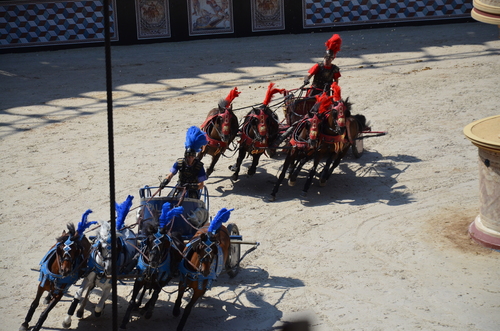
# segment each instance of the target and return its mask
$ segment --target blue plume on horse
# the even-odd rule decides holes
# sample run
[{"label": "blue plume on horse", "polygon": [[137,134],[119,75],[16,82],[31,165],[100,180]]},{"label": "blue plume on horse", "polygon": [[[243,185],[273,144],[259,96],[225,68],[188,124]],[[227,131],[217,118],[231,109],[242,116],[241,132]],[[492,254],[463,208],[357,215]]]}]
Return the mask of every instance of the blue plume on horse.
[{"label": "blue plume on horse", "polygon": [[223,223],[227,222],[230,216],[230,212],[234,210],[233,208],[229,210],[225,208],[222,208],[217,214],[211,222],[208,231],[210,233],[215,233],[219,229],[222,224]]},{"label": "blue plume on horse", "polygon": [[184,210],[183,206],[172,208],[174,209],[170,209],[171,207],[170,203],[167,202],[163,204],[162,208],[162,212],[159,218],[159,227],[160,229],[168,225],[171,219],[182,214]]},{"label": "blue plume on horse", "polygon": [[207,144],[208,142],[205,132],[204,132],[196,126],[191,126],[187,131],[186,135],[185,148],[188,149],[192,149],[197,152],[199,152],[203,146]]},{"label": "blue plume on horse", "polygon": [[83,236],[84,233],[86,229],[87,229],[94,224],[97,224],[97,221],[88,222],[87,220],[90,213],[92,213],[92,211],[93,210],[89,209],[82,215],[82,220],[78,223],[77,230],[77,232],[79,236]]},{"label": "blue plume on horse", "polygon": [[120,231],[123,227],[125,222],[126,217],[128,214],[132,205],[132,201],[134,197],[130,195],[129,194],[125,201],[121,204],[119,204],[115,202],[115,209],[117,214],[116,221],[116,229]]}]

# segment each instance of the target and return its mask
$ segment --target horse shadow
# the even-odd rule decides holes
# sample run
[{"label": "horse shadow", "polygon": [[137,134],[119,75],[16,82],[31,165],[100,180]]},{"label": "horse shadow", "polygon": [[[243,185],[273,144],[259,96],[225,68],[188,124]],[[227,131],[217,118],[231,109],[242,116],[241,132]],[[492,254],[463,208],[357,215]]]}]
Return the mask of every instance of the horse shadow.
[{"label": "horse shadow", "polygon": [[345,158],[334,172],[324,187],[319,187],[317,181],[313,182],[313,185],[309,191],[307,199],[302,199],[302,203],[307,206],[322,205],[333,203],[356,205],[361,205],[379,202],[394,206],[412,203],[414,199],[408,191],[406,185],[400,185],[398,181],[398,177],[409,169],[412,163],[416,163],[421,161],[420,159],[410,155],[401,154],[392,156],[384,156],[375,151],[365,151],[361,158],[357,159],[350,154]]},{"label": "horse shadow", "polygon": [[[256,267],[242,268],[234,279],[223,273],[214,283],[213,290],[207,292],[197,303],[187,321],[186,329],[198,330],[207,329],[236,330],[245,329],[254,315],[259,321],[254,330],[271,330],[276,329],[273,325],[282,320],[283,314],[277,307],[291,289],[306,286],[301,280],[288,277],[272,277],[266,270]],[[146,321],[137,311],[132,314],[132,319],[128,326],[130,330],[142,330],[159,331],[175,329],[180,319],[172,315],[174,303],[176,296],[177,282],[173,281],[164,288],[156,304],[153,316]],[[82,330],[100,330],[110,328],[112,312],[110,307],[106,307],[102,316],[98,318],[92,314],[92,304],[88,304],[84,318],[78,320],[78,324],[75,323],[74,328]],[[123,297],[118,296],[118,323],[120,323],[129,302]],[[273,293],[282,291],[277,298],[271,303],[261,294],[263,289],[273,289]],[[190,298],[188,295],[183,301],[182,308],[186,305]],[[215,293],[218,287],[225,287],[221,292]]]},{"label": "horse shadow", "polygon": [[[320,187],[317,177],[315,177],[306,197],[301,197],[302,190],[311,162],[306,163],[298,178],[295,186],[291,187],[284,183],[278,192],[276,202],[298,200],[306,206],[324,205],[334,203],[356,205],[363,205],[369,203],[381,202],[391,205],[401,205],[408,204],[414,201],[406,186],[397,184],[399,176],[409,169],[413,164],[422,161],[418,158],[407,154],[389,155],[383,155],[375,150],[365,150],[361,158],[356,158],[349,152],[330,177],[325,186]],[[257,173],[251,177],[243,176],[229,188],[223,184],[231,176],[220,175],[216,177],[210,177],[215,180],[210,184],[222,197],[232,195],[250,196],[260,198],[265,202],[269,202],[269,196],[281,169],[281,163],[277,164],[280,159],[279,155],[272,158],[267,158],[263,160],[257,169]],[[317,169],[322,169],[323,162]]]}]

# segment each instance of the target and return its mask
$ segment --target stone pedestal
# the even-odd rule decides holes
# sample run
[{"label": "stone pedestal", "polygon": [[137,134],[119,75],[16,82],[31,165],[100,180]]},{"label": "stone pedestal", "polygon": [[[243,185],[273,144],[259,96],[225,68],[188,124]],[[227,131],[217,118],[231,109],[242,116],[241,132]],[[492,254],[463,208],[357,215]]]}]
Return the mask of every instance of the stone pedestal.
[{"label": "stone pedestal", "polygon": [[500,37],[500,0],[473,0],[473,8],[471,12],[471,16],[476,20],[485,23],[497,25],[499,29],[499,39]]},{"label": "stone pedestal", "polygon": [[496,249],[500,249],[500,115],[499,115],[475,121],[464,128],[464,134],[474,145],[478,147],[479,180],[480,212],[469,227],[469,233],[473,239],[484,246]]}]

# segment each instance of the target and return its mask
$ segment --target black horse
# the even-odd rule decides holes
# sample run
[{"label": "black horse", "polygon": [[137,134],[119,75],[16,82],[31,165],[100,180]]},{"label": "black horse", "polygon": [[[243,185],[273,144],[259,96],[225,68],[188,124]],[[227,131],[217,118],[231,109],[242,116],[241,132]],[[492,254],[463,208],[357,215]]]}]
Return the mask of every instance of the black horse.
[{"label": "black horse", "polygon": [[251,155],[253,159],[247,173],[250,176],[254,175],[260,158],[267,150],[276,147],[275,142],[279,135],[279,121],[278,117],[268,106],[274,93],[285,93],[285,90],[278,89],[274,89],[274,83],[270,83],[266,95],[266,97],[261,106],[254,108],[245,116],[240,132],[240,137],[237,160],[235,164],[229,167],[233,172],[232,180],[238,181],[241,164],[246,156]]},{"label": "black horse", "polygon": [[[138,262],[137,267],[139,274],[135,281],[131,298],[120,328],[125,329],[130,319],[132,311],[140,307],[145,290],[154,291],[151,297],[141,310],[144,314],[145,318],[148,319],[152,317],[153,311],[160,292],[163,287],[167,285],[177,271],[179,263],[182,259],[182,252],[185,246],[181,234],[168,232],[168,225],[163,225],[156,222],[147,223],[144,230],[147,237],[144,242]],[[136,299],[142,289],[139,300]]]}]

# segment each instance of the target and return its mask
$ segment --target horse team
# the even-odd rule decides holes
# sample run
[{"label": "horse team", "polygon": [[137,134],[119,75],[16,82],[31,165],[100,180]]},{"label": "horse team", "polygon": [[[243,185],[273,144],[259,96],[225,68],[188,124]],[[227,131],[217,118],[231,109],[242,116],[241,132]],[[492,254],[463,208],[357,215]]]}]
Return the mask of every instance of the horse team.
[{"label": "horse team", "polygon": [[[230,231],[221,223],[228,222],[231,210],[221,209],[207,226],[201,225],[186,245],[182,233],[173,231],[173,224],[184,211],[182,206],[172,207],[169,201],[163,204],[161,213],[157,219],[146,223],[140,231],[142,236],[137,236],[132,230],[133,226],[125,226],[125,219],[130,210],[133,197],[129,195],[123,204],[116,204],[116,229],[111,229],[110,221],[99,222],[98,232],[94,239],[85,235],[90,226],[98,222],[87,222],[88,215],[93,211],[87,210],[77,228],[71,223],[67,225],[68,231],[64,231],[40,262],[40,281],[36,295],[19,330],[26,331],[44,292],[48,292],[45,302],[47,306],[31,330],[40,330],[49,313],[67,292],[70,287],[83,278],[81,285],[77,291],[62,324],[66,328],[70,328],[75,310],[78,318],[82,318],[91,291],[96,287],[101,287],[101,297],[94,309],[94,314],[97,318],[102,314],[105,302],[112,290],[112,230],[116,236],[114,254],[117,277],[135,277],[131,298],[119,329],[125,330],[133,311],[138,311],[147,319],[151,318],[161,290],[175,277],[179,277],[178,294],[173,310],[173,316],[180,316],[183,295],[187,289],[193,289],[193,294],[183,313],[176,330],[183,330],[192,309],[198,299],[202,297],[221,273],[228,260],[230,245]],[[143,306],[142,302],[148,290],[150,294],[149,299]]]},{"label": "horse team", "polygon": [[[82,285],[76,293],[63,323],[64,328],[71,327],[71,319],[75,312],[81,319],[90,293],[96,286],[102,288],[102,295],[94,310],[95,317],[100,316],[112,288],[111,279],[111,232],[115,231],[116,239],[115,258],[118,277],[134,273],[135,280],[131,298],[120,328],[125,329],[133,311],[139,310],[147,320],[151,317],[161,289],[176,276],[180,276],[178,295],[174,305],[173,316],[179,316],[183,294],[187,288],[193,289],[193,294],[185,309],[176,330],[182,330],[195,303],[211,286],[226,264],[230,243],[229,231],[222,223],[228,220],[231,210],[222,209],[207,226],[201,227],[186,245],[180,234],[171,231],[171,221],[182,212],[182,207],[171,207],[169,203],[165,203],[157,222],[151,222],[142,230],[144,239],[140,241],[134,232],[124,222],[132,204],[133,197],[129,196],[123,204],[116,204],[116,229],[111,229],[110,222],[100,222],[98,235],[90,241],[84,233],[95,223],[86,221],[92,210],[87,210],[76,228],[70,223],[40,263],[40,281],[36,295],[19,330],[26,331],[44,292],[49,292],[45,300],[47,305],[32,330],[39,331],[49,313],[73,284],[83,277]],[[307,162],[312,161],[313,165],[308,174],[302,195],[306,194],[316,173],[320,161],[324,160],[324,167],[319,173],[320,185],[324,185],[361,132],[369,129],[364,115],[351,115],[351,103],[340,96],[340,89],[335,82],[332,86],[333,96],[323,94],[313,97],[297,98],[284,89],[277,89],[270,82],[263,103],[248,112],[240,125],[232,109],[232,101],[240,94],[235,87],[217,107],[211,110],[201,128],[207,135],[208,144],[199,152],[198,159],[211,154],[212,160],[207,170],[208,175],[212,174],[216,163],[237,137],[239,137],[237,161],[229,168],[233,171],[232,180],[238,180],[241,165],[245,157],[249,155],[253,158],[247,174],[254,175],[260,158],[264,152],[271,156],[285,141],[287,153],[283,166],[272,191],[270,200],[274,201],[279,188],[286,174],[289,173],[289,184],[293,187],[302,168]],[[284,95],[286,126],[280,123],[276,114],[271,108],[270,103],[276,92]],[[149,300],[140,308],[147,290],[151,293]]]},{"label": "horse team", "polygon": [[[207,135],[209,142],[198,155],[199,160],[208,154],[213,158],[207,172],[208,176],[212,173],[217,162],[233,141],[239,136],[237,159],[235,164],[229,167],[234,172],[230,178],[234,181],[238,180],[242,162],[248,155],[253,158],[246,175],[254,175],[260,158],[263,154],[272,155],[286,141],[287,155],[282,170],[271,193],[269,201],[275,201],[278,190],[287,172],[289,173],[289,186],[294,185],[303,166],[309,161],[313,161],[313,165],[309,172],[301,195],[305,197],[315,175],[320,161],[325,160],[325,165],[319,174],[320,185],[323,186],[358,137],[361,132],[370,130],[364,115],[351,115],[351,102],[342,98],[340,87],[334,82],[331,87],[334,93],[332,97],[325,93],[311,97],[295,97],[286,90],[274,88],[274,83],[269,84],[264,101],[259,107],[254,107],[244,116],[241,126],[232,109],[232,102],[239,93],[235,87],[227,97],[219,103],[219,107],[211,110],[201,128]],[[285,117],[286,125],[280,123],[278,117],[269,105],[275,93],[284,94]]]}]

